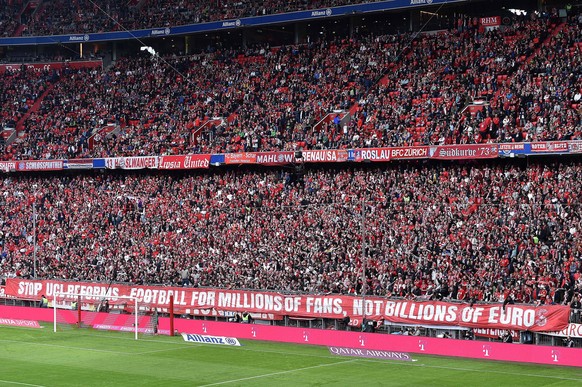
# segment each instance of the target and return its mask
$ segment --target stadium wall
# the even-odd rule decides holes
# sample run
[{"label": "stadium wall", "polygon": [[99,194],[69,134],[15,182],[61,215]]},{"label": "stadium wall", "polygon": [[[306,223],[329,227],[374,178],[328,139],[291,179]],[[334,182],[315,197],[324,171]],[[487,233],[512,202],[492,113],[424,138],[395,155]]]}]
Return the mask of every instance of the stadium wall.
[{"label": "stadium wall", "polygon": [[[343,331],[272,326],[267,325],[218,322],[198,320],[175,319],[174,326],[178,332],[207,335],[235,337],[239,339],[259,340],[314,345],[343,347],[393,351],[432,355],[460,357],[477,359],[518,362],[565,366],[582,366],[582,349],[574,348],[529,345],[433,338],[417,336],[405,336]],[[0,318],[44,321],[51,322],[53,318],[53,309],[4,306],[0,306]],[[159,318],[159,328],[161,332],[169,331],[170,318]]]}]

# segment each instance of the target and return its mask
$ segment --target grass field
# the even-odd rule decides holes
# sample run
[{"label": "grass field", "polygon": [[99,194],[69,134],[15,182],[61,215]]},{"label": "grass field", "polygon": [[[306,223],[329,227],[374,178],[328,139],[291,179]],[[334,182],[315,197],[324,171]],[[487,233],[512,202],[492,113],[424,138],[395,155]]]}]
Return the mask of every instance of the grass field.
[{"label": "grass field", "polygon": [[526,386],[563,386],[582,385],[582,368],[555,367],[509,363],[475,361],[463,359],[412,355],[416,362],[405,362],[332,356],[326,347],[293,345],[253,341],[242,341],[243,347],[232,347],[185,343],[181,337],[146,336],[135,342],[131,333],[92,331],[84,329],[53,333],[50,328],[35,329],[0,327],[0,385],[15,386],[272,386]]}]

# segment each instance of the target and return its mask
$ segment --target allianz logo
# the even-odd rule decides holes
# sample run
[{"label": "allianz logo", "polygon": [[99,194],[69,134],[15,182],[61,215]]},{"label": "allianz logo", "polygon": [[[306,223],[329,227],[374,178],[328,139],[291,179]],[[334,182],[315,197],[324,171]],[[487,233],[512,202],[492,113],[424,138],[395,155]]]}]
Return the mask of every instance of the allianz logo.
[{"label": "allianz logo", "polygon": [[171,33],[170,28],[165,28],[163,29],[153,29],[151,33],[151,36],[168,35]]},{"label": "allianz logo", "polygon": [[234,21],[225,21],[222,23],[222,27],[238,27],[242,25],[242,23],[240,19],[238,19]]},{"label": "allianz logo", "polygon": [[316,10],[311,12],[311,17],[327,16],[331,16],[333,12],[332,9],[328,8],[329,9],[321,10]]},{"label": "allianz logo", "polygon": [[69,36],[69,41],[74,42],[90,41],[89,40],[90,38],[88,34],[84,34],[86,35],[73,35]]}]

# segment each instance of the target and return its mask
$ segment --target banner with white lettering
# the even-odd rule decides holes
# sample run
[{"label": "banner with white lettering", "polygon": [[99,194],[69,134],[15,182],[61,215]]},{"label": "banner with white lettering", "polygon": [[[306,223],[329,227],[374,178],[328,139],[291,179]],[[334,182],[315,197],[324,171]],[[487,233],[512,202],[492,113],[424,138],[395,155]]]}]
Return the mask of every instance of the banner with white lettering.
[{"label": "banner with white lettering", "polygon": [[13,299],[16,298],[7,294],[6,293],[6,286],[2,285],[0,287],[0,298],[6,298]]},{"label": "banner with white lettering", "polygon": [[492,328],[537,331],[559,331],[568,326],[570,307],[555,305],[546,305],[537,307],[528,305],[508,305],[504,308],[499,304],[485,304],[471,305],[431,301],[419,302],[407,300],[394,300],[376,297],[369,297],[364,300],[358,297],[334,295],[291,295],[272,292],[259,292],[218,289],[203,289],[178,287],[113,285],[81,282],[68,282],[49,280],[39,281],[13,278],[7,279],[6,294],[21,298],[38,300],[43,293],[50,299],[54,293],[79,293],[93,295],[84,298],[88,301],[107,298],[111,304],[126,302],[117,298],[119,296],[129,296],[138,297],[144,303],[160,307],[168,307],[170,296],[174,296],[174,305],[177,310],[208,309],[231,311],[247,311],[255,313],[270,313],[298,317],[313,317],[341,319],[345,317],[360,317],[364,315],[368,318],[408,324],[427,325],[446,325],[479,328]]},{"label": "banner with white lettering", "polygon": [[225,159],[225,164],[256,164],[256,157],[257,153],[230,153],[224,155]]},{"label": "banner with white lettering", "polygon": [[97,68],[102,68],[103,64],[102,60],[95,60],[93,61],[82,61],[60,62],[36,63],[14,64],[0,64],[0,74],[4,74],[6,72],[19,72],[23,70],[28,71],[40,72],[47,71],[67,69]]},{"label": "banner with white lettering", "polygon": [[64,164],[63,165],[64,169],[93,169],[93,159],[67,159],[69,160],[64,160]]},{"label": "banner with white lettering", "polygon": [[546,332],[544,333],[552,336],[565,337],[578,338],[582,338],[582,324],[576,323],[569,323],[565,328],[560,331],[550,332]]},{"label": "banner with white lettering", "polygon": [[529,144],[532,153],[569,153],[569,141],[551,141],[549,142],[534,142]]},{"label": "banner with white lettering", "polygon": [[16,171],[16,162],[14,161],[0,161],[0,171],[7,173]]},{"label": "banner with white lettering", "polygon": [[462,145],[455,145],[433,146],[430,147],[430,159],[449,160],[472,159],[478,159],[497,158],[499,154],[498,148],[498,144],[466,144]]},{"label": "banner with white lettering", "polygon": [[479,22],[482,26],[487,27],[493,27],[500,26],[501,24],[501,17],[499,16],[491,16],[487,17],[480,17]]},{"label": "banner with white lettering", "polygon": [[200,169],[208,169],[210,164],[210,154],[198,154],[196,155],[186,155],[164,156],[159,156],[159,161],[158,168],[162,170]]},{"label": "banner with white lettering", "polygon": [[295,162],[295,153],[287,151],[288,152],[262,152],[256,153],[256,163],[262,165],[268,165],[272,166],[290,164]]},{"label": "banner with white lettering", "polygon": [[364,148],[360,149],[353,149],[353,160],[357,162],[368,162],[366,161],[375,162],[379,162],[390,161],[390,148]]},{"label": "banner with white lettering", "polygon": [[569,153],[582,153],[582,141],[572,141],[568,142],[568,147]]},{"label": "banner with white lettering", "polygon": [[391,158],[395,160],[400,159],[421,159],[429,157],[429,152],[430,148],[427,146],[417,146],[413,147],[401,147],[387,148],[390,150]]},{"label": "banner with white lettering", "polygon": [[348,154],[347,150],[305,150],[301,152],[302,154],[302,158],[304,162],[314,163],[321,162],[344,162],[348,160]]},{"label": "banner with white lettering", "polygon": [[43,171],[51,171],[67,169],[97,169],[101,168],[114,169],[159,169],[168,170],[191,169],[206,169],[211,165],[254,164],[274,166],[298,163],[328,163],[359,162],[388,162],[394,160],[420,159],[457,160],[484,159],[528,155],[582,153],[582,141],[549,141],[548,142],[518,143],[437,145],[427,146],[342,149],[290,151],[274,152],[254,152],[223,154],[207,154],[160,156],[113,157],[101,159],[42,160],[0,161],[0,172]]},{"label": "banner with white lettering", "polygon": [[135,157],[123,157],[105,158],[105,165],[107,169],[122,169],[129,170],[144,169],[148,168],[153,169],[158,169],[158,156],[137,156]]},{"label": "banner with white lettering", "polygon": [[17,171],[50,171],[63,170],[63,160],[26,160],[24,161],[16,161],[16,167]]}]

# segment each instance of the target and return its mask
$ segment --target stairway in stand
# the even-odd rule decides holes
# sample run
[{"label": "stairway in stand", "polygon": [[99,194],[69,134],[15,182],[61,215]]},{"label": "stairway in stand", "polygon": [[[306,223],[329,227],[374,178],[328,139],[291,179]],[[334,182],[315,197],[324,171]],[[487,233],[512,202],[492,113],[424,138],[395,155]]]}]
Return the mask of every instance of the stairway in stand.
[{"label": "stairway in stand", "polygon": [[34,103],[31,107],[20,119],[16,124],[16,133],[20,133],[24,127],[24,124],[30,115],[35,112],[38,111],[43,100],[54,87],[54,84],[49,84],[45,91],[44,91],[41,95]]}]

